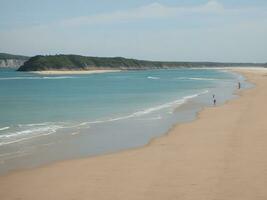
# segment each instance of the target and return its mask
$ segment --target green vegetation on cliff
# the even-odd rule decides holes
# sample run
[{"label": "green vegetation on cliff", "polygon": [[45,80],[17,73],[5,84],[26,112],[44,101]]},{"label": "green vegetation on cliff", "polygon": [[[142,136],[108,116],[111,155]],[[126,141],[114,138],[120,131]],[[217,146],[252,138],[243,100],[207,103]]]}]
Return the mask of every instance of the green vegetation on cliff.
[{"label": "green vegetation on cliff", "polygon": [[246,63],[248,64],[236,63],[225,63],[203,62],[170,62],[150,61],[122,58],[124,57],[115,57],[111,58],[103,57],[89,57],[77,55],[56,55],[42,56],[38,55],[31,58],[27,61],[17,71],[34,71],[57,70],[79,70],[102,69],[132,69],[136,70],[141,69],[160,69],[165,68],[188,67],[211,67],[234,66],[254,66],[260,64],[252,64]]},{"label": "green vegetation on cliff", "polygon": [[0,60],[7,60],[11,59],[18,60],[28,60],[29,58],[30,57],[18,55],[14,55],[5,53],[0,53]]},{"label": "green vegetation on cliff", "polygon": [[10,68],[17,69],[24,64],[25,61],[29,59],[29,57],[17,55],[15,55],[4,53],[0,53],[0,68]]}]

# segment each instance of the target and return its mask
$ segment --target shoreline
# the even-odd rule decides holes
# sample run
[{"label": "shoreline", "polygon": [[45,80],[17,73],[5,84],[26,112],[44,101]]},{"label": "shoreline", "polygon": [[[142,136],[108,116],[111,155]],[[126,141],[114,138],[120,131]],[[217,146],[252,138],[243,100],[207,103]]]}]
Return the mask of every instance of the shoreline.
[{"label": "shoreline", "polygon": [[119,72],[122,70],[104,70],[100,69],[98,70],[89,70],[85,71],[84,69],[84,71],[80,70],[65,70],[63,71],[59,70],[55,70],[39,71],[29,71],[27,72],[32,73],[42,75],[70,75],[74,74],[72,75],[79,74],[91,74],[108,73],[115,72]]},{"label": "shoreline", "polygon": [[[84,147],[89,149],[85,155],[85,153],[81,154],[77,151],[75,151],[77,156],[59,156],[54,159],[48,154],[42,152],[44,156],[48,157],[42,158],[39,162],[35,160],[38,156],[37,150],[28,155],[35,154],[36,156],[29,157],[25,156],[24,159],[29,161],[24,163],[22,159],[14,159],[12,164],[12,158],[10,163],[8,157],[6,163],[4,158],[1,166],[0,164],[0,176],[15,171],[28,170],[67,160],[81,159],[114,153],[142,147],[146,144],[148,144],[151,139],[160,137],[164,135],[176,124],[194,121],[198,112],[199,112],[206,107],[214,106],[210,100],[212,93],[212,89],[216,93],[216,91],[220,91],[216,85],[216,90],[209,88],[211,89],[206,88],[191,95],[178,98],[159,104],[155,105],[155,107],[148,106],[144,109],[137,110],[125,116],[121,114],[121,119],[126,118],[130,115],[134,118],[134,113],[143,112],[145,113],[151,109],[168,106],[173,107],[172,115],[161,112],[155,119],[158,120],[162,118],[167,119],[169,115],[169,119],[164,122],[159,122],[158,128],[149,130],[144,130],[146,123],[141,124],[142,128],[133,131],[125,129],[121,129],[121,132],[126,132],[120,138],[120,145],[115,146],[107,150],[100,152],[94,149],[90,149],[90,147]],[[226,95],[220,97],[218,92],[218,105],[223,105],[226,101],[234,98],[233,92],[235,87],[231,84],[230,88],[226,89],[222,88]],[[130,143],[131,134],[137,135],[142,132],[142,139],[138,138],[135,143]],[[56,149],[52,146],[55,151],[55,154],[62,155],[65,147],[62,144],[61,147]],[[236,78],[231,77],[236,81],[238,79],[243,82],[238,74],[230,72],[226,73]],[[107,130],[105,134],[113,134],[114,130],[110,127],[111,129]],[[83,137],[82,141],[90,141],[90,137]],[[72,149],[84,148],[78,145],[77,145]],[[51,138],[49,143],[54,141]],[[88,143],[94,145],[94,142]],[[82,135],[86,135],[84,131]],[[40,145],[34,143],[31,144],[36,145]],[[57,150],[61,148],[61,152]],[[178,100],[180,103],[176,104]],[[151,118],[148,117],[150,122]],[[77,140],[75,137],[73,140]],[[220,70],[215,70],[219,72]],[[119,147],[123,146],[123,148]]]},{"label": "shoreline", "polygon": [[[30,192],[27,188],[29,186],[40,189],[40,184],[36,186],[32,184],[32,181],[27,182],[26,186],[23,186],[22,181],[18,184],[24,189],[19,189],[16,193],[16,188],[12,189],[5,185],[5,183],[9,183],[10,187],[17,179],[22,180],[27,179],[27,176],[30,176],[30,179],[39,182],[46,180],[45,184],[50,186],[47,177],[40,175],[40,172],[47,175],[48,177],[53,178],[53,174],[57,172],[62,179],[56,181],[64,185],[64,187],[76,186],[70,183],[65,183],[63,174],[67,176],[68,178],[77,176],[75,183],[81,186],[85,184],[88,186],[101,186],[101,184],[107,185],[109,183],[105,183],[106,176],[108,177],[111,183],[115,183],[115,186],[111,185],[106,187],[111,187],[104,190],[108,193],[101,197],[101,190],[87,188],[88,192],[82,191],[89,195],[95,194],[94,199],[109,199],[104,197],[110,196],[116,199],[117,194],[120,193],[119,199],[135,199],[138,197],[143,197],[140,199],[162,199],[166,197],[178,197],[178,193],[173,188],[169,189],[164,187],[159,176],[166,181],[165,184],[169,185],[168,179],[157,174],[158,170],[151,172],[149,170],[152,166],[163,167],[163,171],[171,180],[173,176],[170,176],[169,171],[175,172],[172,168],[173,160],[168,160],[168,157],[173,157],[181,161],[181,165],[185,167],[180,169],[180,171],[189,172],[197,172],[193,168],[198,166],[187,166],[182,161],[191,163],[186,159],[190,159],[190,147],[186,152],[189,157],[183,155],[176,151],[175,147],[183,149],[185,145],[190,145],[190,140],[187,139],[188,135],[183,132],[184,127],[191,126],[197,126],[193,124],[199,124],[202,119],[203,122],[203,117],[213,114],[216,109],[220,111],[225,107],[229,107],[237,101],[240,101],[250,91],[255,91],[257,87],[257,82],[256,84],[256,88],[249,89],[238,92],[239,98],[230,100],[218,107],[206,107],[196,114],[196,119],[191,122],[179,123],[175,125],[165,134],[157,138],[151,139],[149,143],[142,147],[138,147],[133,149],[121,151],[116,153],[106,154],[94,157],[70,160],[62,161],[50,164],[33,169],[19,170],[12,172],[0,177],[0,196],[4,199],[12,199],[7,195],[16,196],[28,196],[24,199],[30,199]],[[150,195],[146,196],[135,196],[139,194],[144,194],[143,189],[139,187],[137,177],[131,175],[137,175],[141,178],[140,174],[144,176],[146,180],[141,181],[141,185],[145,187]],[[93,197],[91,196],[84,196],[83,192],[81,195],[81,188],[75,187],[75,192],[70,195],[73,197]],[[155,191],[154,189],[152,194],[148,186],[151,181],[158,180],[155,186],[160,191]],[[76,169],[82,169],[81,174],[90,174],[93,178],[93,180],[85,179],[79,175],[79,170],[75,173]],[[124,180],[130,180],[129,187],[120,184],[118,180],[116,180],[119,176]],[[251,74],[255,73],[255,70],[246,71],[247,69],[241,73],[249,76],[249,81],[251,81],[255,84],[251,79]],[[119,186],[123,187],[125,193],[115,190]],[[65,199],[63,193],[62,195],[59,191],[57,195],[61,199]],[[206,149],[198,149],[200,152],[205,151],[205,153],[210,154]],[[175,149],[175,153],[179,154],[181,157],[173,155],[173,148]],[[159,158],[164,161],[171,161],[170,162],[164,163],[158,161]],[[194,134],[198,139],[203,140],[203,138],[198,135]],[[189,189],[183,192],[188,195],[191,190]],[[39,199],[46,199],[49,197],[44,194],[45,197],[39,197]],[[255,77],[260,75],[263,73],[257,71]],[[191,137],[194,143],[198,144],[195,138]],[[187,176],[192,179],[195,179],[189,173]],[[123,161],[124,166],[117,163]],[[149,175],[148,177],[142,170],[146,171]],[[176,145],[177,141],[182,147]],[[183,140],[189,144],[183,144]],[[152,163],[146,163],[149,159]],[[109,165],[113,169],[107,169]],[[181,139],[181,141],[174,140],[172,139]],[[195,196],[201,199],[202,196]],[[215,123],[219,123],[215,118]],[[177,131],[177,129],[182,129],[182,131]],[[101,168],[105,172],[101,173]],[[138,188],[133,188],[134,184]],[[53,190],[52,185],[49,189]],[[139,156],[143,158],[140,161]],[[122,175],[119,173],[122,169]],[[207,135],[203,134],[206,139]],[[131,164],[136,167],[132,168]],[[104,163],[108,165],[100,165]],[[93,173],[97,171],[97,175]],[[183,176],[182,172],[179,176]],[[81,187],[85,190],[85,186]],[[198,159],[198,156],[193,158]],[[133,161],[138,161],[137,164]],[[68,173],[72,174],[69,177]],[[219,129],[220,134],[223,135]],[[191,185],[192,189],[195,187]],[[136,192],[133,194],[132,190]],[[183,180],[187,183],[186,179]],[[204,195],[203,197],[209,198]],[[188,128],[193,132],[192,129]],[[194,149],[195,147],[190,146]],[[240,74],[240,69],[238,71]],[[219,155],[214,155],[215,157]],[[204,157],[203,159],[207,161]],[[129,179],[124,179],[126,177]],[[147,179],[149,180],[147,184]]]},{"label": "shoreline", "polygon": [[[154,105],[149,105],[143,108],[138,109],[124,115],[117,115],[121,119],[108,129],[104,130],[105,134],[103,135],[100,126],[91,125],[88,131],[78,129],[76,134],[76,130],[71,131],[62,131],[59,129],[56,134],[52,134],[48,137],[43,137],[41,136],[39,141],[35,142],[30,139],[27,143],[27,137],[25,146],[23,142],[20,148],[19,146],[17,153],[1,157],[2,162],[0,162],[0,176],[14,171],[26,169],[31,169],[65,160],[70,160],[97,156],[117,152],[124,150],[141,147],[148,143],[152,138],[164,135],[171,127],[177,123],[189,122],[194,120],[197,112],[199,112],[202,108],[212,106],[210,99],[213,89],[214,92],[218,91],[218,105],[223,104],[228,99],[234,98],[233,93],[234,85],[228,86],[222,80],[222,83],[225,87],[219,86],[219,84],[214,82],[214,88],[203,88],[203,90],[196,91],[184,96],[166,100]],[[217,69],[220,78],[222,73],[225,79],[227,77],[235,83],[237,79],[243,82],[243,79],[237,74],[231,72],[227,73]],[[71,153],[65,154],[65,148],[64,144],[55,145],[59,139],[56,135],[58,135],[61,134],[65,144],[68,143],[68,139],[72,142],[67,151]],[[29,152],[26,156],[21,155],[21,152],[29,145],[40,146],[42,150],[37,149]],[[97,133],[97,128],[99,133],[97,137],[89,137],[91,132]],[[104,126],[109,126],[108,120],[103,119],[102,122]],[[128,124],[128,127],[136,127],[136,130],[128,130],[124,124]],[[144,113],[143,117],[138,117],[134,115],[139,112]],[[114,145],[110,142],[105,144],[107,137],[112,142],[115,137]],[[153,109],[160,110],[158,114],[154,113]],[[105,149],[104,151],[98,150],[102,145]],[[9,153],[4,146],[2,154],[6,152]],[[80,135],[74,137],[71,139],[66,136]],[[221,91],[225,91],[225,95],[220,96]],[[81,154],[78,149],[86,149]],[[38,159],[39,155],[43,155],[43,159]],[[61,126],[60,123],[54,123],[52,124]],[[159,123],[153,123],[154,120],[158,120]],[[80,126],[81,122],[77,122],[76,125]],[[116,134],[117,130],[121,130],[120,133]],[[167,106],[169,110],[167,114],[167,108],[163,108]],[[221,87],[222,90],[218,90],[218,87]],[[76,143],[82,145],[72,145]],[[89,146],[84,146],[86,142]],[[37,126],[35,127],[43,127],[36,124]],[[140,124],[138,127],[134,124]],[[111,122],[114,118],[110,118]],[[48,129],[51,125],[47,125]],[[118,127],[116,131],[115,125]],[[112,139],[109,135],[113,135]],[[134,140],[128,139],[130,138],[134,138]],[[13,143],[17,143],[15,139]],[[164,118],[163,122],[160,120]],[[143,122],[141,121],[146,121],[149,123]],[[221,83],[220,79],[217,80]],[[7,150],[9,147],[7,144]],[[31,123],[34,127],[35,125]],[[10,143],[12,146],[12,141]]]}]

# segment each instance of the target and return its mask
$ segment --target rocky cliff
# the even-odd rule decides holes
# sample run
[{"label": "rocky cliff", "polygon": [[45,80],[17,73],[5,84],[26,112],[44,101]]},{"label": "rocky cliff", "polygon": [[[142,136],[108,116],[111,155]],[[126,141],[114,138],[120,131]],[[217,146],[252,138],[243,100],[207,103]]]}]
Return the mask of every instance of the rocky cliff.
[{"label": "rocky cliff", "polygon": [[0,68],[18,68],[23,65],[26,61],[26,60],[9,59],[8,59],[0,59]]},{"label": "rocky cliff", "polygon": [[29,58],[29,57],[17,55],[8,54],[4,53],[0,53],[0,68],[18,68],[24,64]]}]

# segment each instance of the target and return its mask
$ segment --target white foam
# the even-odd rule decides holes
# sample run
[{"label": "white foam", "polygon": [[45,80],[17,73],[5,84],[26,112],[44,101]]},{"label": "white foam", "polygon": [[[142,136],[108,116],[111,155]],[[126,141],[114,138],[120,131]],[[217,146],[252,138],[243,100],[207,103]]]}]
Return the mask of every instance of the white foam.
[{"label": "white foam", "polygon": [[44,134],[31,136],[32,137],[27,137],[14,140],[5,142],[1,142],[0,145],[1,146],[11,144],[20,142],[28,140],[39,137],[44,136],[50,135],[51,134],[56,132],[54,131],[50,132]]},{"label": "white foam", "polygon": [[[15,132],[10,132],[3,135],[0,135],[0,139],[1,141],[0,146],[3,145],[15,143],[31,139],[37,137],[48,135],[55,133],[58,129],[63,128],[64,128],[63,126],[55,125],[49,125],[51,126],[39,127],[36,128],[36,127],[24,130],[20,130]],[[27,126],[26,124],[25,126]]]},{"label": "white foam", "polygon": [[6,126],[8,127],[4,127],[0,128],[0,131],[6,130],[10,128],[11,127]]},{"label": "white foam", "polygon": [[195,80],[208,81],[212,81],[223,80],[221,79],[208,78],[196,77],[179,77],[175,79],[180,80]]},{"label": "white foam", "polygon": [[81,134],[80,133],[80,132],[74,132],[70,134],[74,136],[75,135]]},{"label": "white foam", "polygon": [[209,81],[213,81],[220,80],[220,79],[206,78],[193,77],[188,79],[193,80],[198,80]]},{"label": "white foam", "polygon": [[119,117],[94,121],[85,122],[81,123],[82,125],[91,124],[96,124],[110,122],[121,120],[129,119],[130,118],[139,117],[154,112],[167,108],[175,107],[184,103],[188,100],[207,93],[209,92],[208,90],[204,90],[204,91],[191,95],[186,96],[180,99],[170,102],[157,106],[146,109],[139,111],[135,112],[131,114]]},{"label": "white foam", "polygon": [[[39,123],[25,124],[20,124],[17,126],[22,127],[28,127],[43,126],[47,126],[51,125],[51,126],[55,125],[55,123],[53,122],[42,122],[44,123]],[[67,123],[63,122],[57,122],[56,124],[59,125],[63,125]]]},{"label": "white foam", "polygon": [[146,121],[155,120],[159,120],[163,118],[159,115],[158,116],[147,118],[140,118],[136,120],[140,120],[145,121],[148,120]]},{"label": "white foam", "polygon": [[[189,95],[177,100],[156,106],[135,112],[131,114],[107,119],[99,120],[95,121],[83,122],[79,124],[75,124],[73,125],[62,122],[55,123],[51,122],[38,123],[32,124],[21,124],[18,126],[21,130],[14,132],[10,132],[0,135],[0,142],[1,140],[0,146],[3,145],[10,144],[32,139],[37,137],[49,135],[57,132],[58,129],[73,128],[89,128],[91,124],[97,124],[122,120],[138,117],[141,120],[158,120],[162,117],[159,115],[155,117],[149,117],[141,119],[139,117],[142,116],[165,109],[175,107],[184,103],[188,100],[196,97],[203,94],[208,93],[208,89],[203,91],[195,94]],[[7,126],[2,128],[3,129],[7,130]]]},{"label": "white foam", "polygon": [[156,80],[161,79],[159,77],[149,76],[146,78]]},{"label": "white foam", "polygon": [[8,132],[4,134],[0,135],[0,146],[3,145],[11,144],[29,140],[37,137],[46,136],[55,133],[60,129],[77,128],[90,128],[90,126],[86,123],[76,124],[72,125],[68,123],[64,122],[45,122],[43,123],[23,124],[19,124],[18,126],[19,130],[12,132]]}]

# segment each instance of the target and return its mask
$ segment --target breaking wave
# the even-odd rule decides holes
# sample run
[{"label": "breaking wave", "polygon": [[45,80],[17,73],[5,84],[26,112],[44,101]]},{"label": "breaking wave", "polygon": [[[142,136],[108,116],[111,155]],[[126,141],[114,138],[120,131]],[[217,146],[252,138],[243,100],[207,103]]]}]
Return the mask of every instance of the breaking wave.
[{"label": "breaking wave", "polygon": [[185,103],[190,99],[197,97],[197,96],[205,94],[209,92],[210,91],[206,90],[195,94],[189,95],[177,100],[160,105],[135,112],[131,114],[119,117],[111,118],[103,120],[92,121],[88,122],[84,122],[82,123],[83,125],[88,124],[97,124],[101,123],[110,122],[127,119],[141,116],[167,108],[177,107],[178,106]]},{"label": "breaking wave", "polygon": [[0,131],[3,131],[9,129],[11,127],[6,126],[8,127],[4,127],[0,128]]},{"label": "breaking wave", "polygon": [[161,79],[159,77],[149,76],[146,78],[156,80]]},{"label": "breaking wave", "polygon": [[[59,122],[55,123],[53,122],[49,122],[30,124],[19,124],[16,131],[11,132],[7,132],[4,134],[0,135],[0,146],[15,143],[20,142],[38,137],[50,135],[57,132],[60,129],[68,129],[75,130],[83,128],[90,128],[90,124],[98,124],[112,122],[131,118],[135,118],[139,120],[158,120],[162,117],[159,115],[156,117],[138,118],[145,115],[165,109],[174,108],[187,102],[188,100],[207,93],[210,91],[205,90],[204,91],[194,94],[186,96],[171,102],[166,103],[145,109],[135,112],[131,114],[117,117],[100,120],[92,121],[88,121],[74,124],[63,122]],[[0,129],[1,130],[7,130],[11,127],[4,127]],[[79,134],[75,132],[74,135]]]}]

